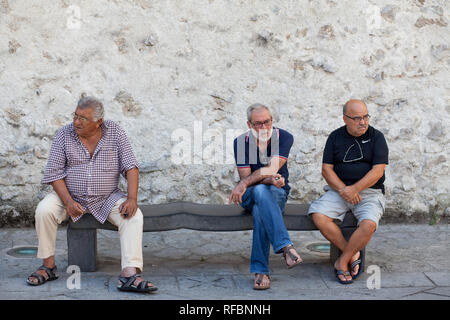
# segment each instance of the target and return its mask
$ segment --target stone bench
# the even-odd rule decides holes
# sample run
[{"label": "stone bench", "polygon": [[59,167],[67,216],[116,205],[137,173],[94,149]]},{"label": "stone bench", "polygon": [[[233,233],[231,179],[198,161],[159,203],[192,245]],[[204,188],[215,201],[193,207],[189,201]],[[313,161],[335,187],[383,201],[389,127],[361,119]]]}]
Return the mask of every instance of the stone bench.
[{"label": "stone bench", "polygon": [[[252,230],[253,223],[251,213],[236,205],[199,204],[183,202],[165,204],[143,205],[139,207],[144,217],[143,232],[175,230],[182,228],[203,231],[231,231]],[[92,215],[87,214],[75,223],[70,220],[67,230],[68,252],[68,265],[78,265],[81,271],[92,272],[96,270],[97,247],[97,229],[118,230],[115,226],[107,221],[103,224],[99,223]],[[285,208],[284,215],[284,221],[288,230],[303,231],[318,230],[311,218],[307,216],[308,204],[291,204],[287,203]],[[349,238],[356,228],[357,222],[352,213],[346,215],[344,221],[339,225],[345,238]],[[330,261],[335,261],[341,252],[331,243],[330,252]],[[362,271],[364,268],[365,248],[362,252]]]}]

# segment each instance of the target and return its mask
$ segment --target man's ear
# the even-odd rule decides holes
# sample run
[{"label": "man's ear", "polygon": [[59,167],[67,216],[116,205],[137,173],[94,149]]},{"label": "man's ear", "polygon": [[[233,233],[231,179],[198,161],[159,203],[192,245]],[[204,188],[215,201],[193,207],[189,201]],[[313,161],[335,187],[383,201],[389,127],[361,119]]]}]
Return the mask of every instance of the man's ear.
[{"label": "man's ear", "polygon": [[103,119],[99,119],[97,122],[98,127],[97,125],[98,129],[102,124],[103,123]]},{"label": "man's ear", "polygon": [[250,121],[247,121],[248,128],[251,128],[251,124]]}]

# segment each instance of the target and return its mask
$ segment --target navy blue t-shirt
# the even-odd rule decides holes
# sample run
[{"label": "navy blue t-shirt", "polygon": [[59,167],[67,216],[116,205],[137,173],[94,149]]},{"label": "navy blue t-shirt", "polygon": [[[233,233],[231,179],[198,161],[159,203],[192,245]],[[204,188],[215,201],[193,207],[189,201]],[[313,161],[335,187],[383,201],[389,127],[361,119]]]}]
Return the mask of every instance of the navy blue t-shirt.
[{"label": "navy blue t-shirt", "polygon": [[[293,135],[283,129],[273,128],[272,136],[265,152],[258,149],[256,142],[256,140],[251,132],[249,131],[241,135],[234,140],[234,153],[236,164],[238,168],[251,168],[251,172],[252,172],[268,165],[271,158],[277,156],[286,160],[288,159],[290,150],[293,144]],[[279,170],[278,173],[284,177],[285,181],[285,185],[284,188],[288,196],[290,189],[288,182],[289,173],[286,162]]]},{"label": "navy blue t-shirt", "polygon": [[[323,163],[332,164],[335,172],[345,185],[352,185],[361,179],[371,170],[374,165],[381,164],[388,164],[388,147],[383,134],[378,130],[370,126],[364,135],[359,137],[355,137],[349,134],[345,126],[342,126],[331,133],[327,139],[323,155]],[[376,189],[380,189],[384,192],[384,185],[385,175],[383,172],[383,176],[370,188]]]}]

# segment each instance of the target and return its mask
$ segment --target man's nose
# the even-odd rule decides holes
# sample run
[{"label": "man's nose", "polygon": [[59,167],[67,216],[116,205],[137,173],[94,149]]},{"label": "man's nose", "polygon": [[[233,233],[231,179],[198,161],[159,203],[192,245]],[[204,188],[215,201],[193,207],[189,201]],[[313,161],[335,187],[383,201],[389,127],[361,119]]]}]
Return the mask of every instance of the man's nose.
[{"label": "man's nose", "polygon": [[79,125],[82,124],[81,120],[77,117],[75,117],[73,121],[75,125]]}]

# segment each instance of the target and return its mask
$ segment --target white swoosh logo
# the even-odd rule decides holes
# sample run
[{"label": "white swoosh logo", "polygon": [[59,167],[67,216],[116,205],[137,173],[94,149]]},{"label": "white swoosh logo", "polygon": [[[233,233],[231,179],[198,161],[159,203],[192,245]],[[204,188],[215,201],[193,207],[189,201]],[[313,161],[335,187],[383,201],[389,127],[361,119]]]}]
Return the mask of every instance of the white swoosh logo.
[{"label": "white swoosh logo", "polygon": [[362,140],[362,142],[363,144],[368,142],[372,139],[367,139],[369,140]]}]

